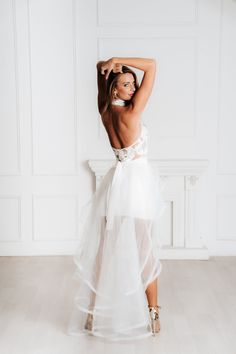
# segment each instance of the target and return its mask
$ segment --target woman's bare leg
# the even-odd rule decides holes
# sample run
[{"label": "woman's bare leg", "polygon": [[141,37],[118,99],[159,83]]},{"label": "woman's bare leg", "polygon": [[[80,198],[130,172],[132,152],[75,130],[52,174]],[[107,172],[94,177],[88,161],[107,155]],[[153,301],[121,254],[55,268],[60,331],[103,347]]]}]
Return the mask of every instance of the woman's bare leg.
[{"label": "woman's bare leg", "polygon": [[154,307],[158,305],[158,282],[159,278],[157,277],[153,282],[149,284],[146,290],[146,294],[149,306]]},{"label": "woman's bare leg", "polygon": [[159,316],[159,310],[160,306],[158,304],[158,277],[151,283],[150,283],[146,290],[147,300],[148,300],[149,310],[151,321],[151,328],[153,335],[154,335],[159,332],[161,328]]}]

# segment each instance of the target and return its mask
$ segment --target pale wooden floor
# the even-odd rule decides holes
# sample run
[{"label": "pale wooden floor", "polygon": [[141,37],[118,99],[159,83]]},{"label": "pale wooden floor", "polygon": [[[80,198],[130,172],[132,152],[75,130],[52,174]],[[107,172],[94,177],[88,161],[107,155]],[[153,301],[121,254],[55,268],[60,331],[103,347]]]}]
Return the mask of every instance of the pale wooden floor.
[{"label": "pale wooden floor", "polygon": [[130,343],[113,343],[90,337],[75,337],[67,335],[66,330],[76,284],[72,277],[74,266],[71,256],[42,256],[40,257],[0,257],[0,353],[5,354],[121,354],[231,354],[236,354],[236,257],[226,257],[212,258],[208,261],[162,261],[163,268],[159,281],[159,302],[162,307],[160,314],[162,329],[158,336]]}]

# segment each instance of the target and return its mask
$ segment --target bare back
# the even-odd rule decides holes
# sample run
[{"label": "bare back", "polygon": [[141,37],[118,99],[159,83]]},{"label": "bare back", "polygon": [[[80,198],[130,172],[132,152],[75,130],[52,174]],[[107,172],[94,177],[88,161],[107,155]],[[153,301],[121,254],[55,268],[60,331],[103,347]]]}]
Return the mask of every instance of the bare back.
[{"label": "bare back", "polygon": [[140,126],[141,122],[140,115],[131,111],[129,107],[114,106],[111,112],[106,111],[102,114],[101,118],[108,135],[111,146],[117,149],[123,148],[127,147],[131,145],[137,140],[140,135],[140,131],[141,127]]},{"label": "bare back", "polygon": [[[156,69],[156,62],[154,59],[138,58],[111,58],[113,59],[106,62],[98,62],[97,65],[98,93],[98,107],[102,120],[110,141],[111,146],[117,149],[121,149],[130,146],[139,138],[141,131],[141,121],[140,117],[151,93],[154,81]],[[129,65],[144,71],[144,73],[140,87],[136,92],[129,106],[123,106],[113,105],[111,112],[106,109],[106,103],[107,83],[105,77],[103,76],[104,70],[108,70],[107,77],[109,76],[109,72],[114,69],[114,64]]]}]

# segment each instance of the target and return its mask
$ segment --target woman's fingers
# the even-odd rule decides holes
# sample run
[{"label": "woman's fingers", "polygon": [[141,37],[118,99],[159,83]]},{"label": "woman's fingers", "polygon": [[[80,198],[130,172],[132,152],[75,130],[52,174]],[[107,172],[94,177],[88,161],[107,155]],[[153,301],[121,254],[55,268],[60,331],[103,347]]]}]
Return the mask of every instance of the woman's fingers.
[{"label": "woman's fingers", "polygon": [[101,74],[104,75],[105,74],[106,66],[107,65],[103,65],[102,67],[101,65]]},{"label": "woman's fingers", "polygon": [[112,69],[113,68],[109,68],[108,70],[107,68],[106,78],[105,76],[106,80],[107,80]]},{"label": "woman's fingers", "polygon": [[122,65],[120,64],[115,64],[110,60],[108,60],[105,64],[101,66],[101,74],[103,75],[105,74],[106,81],[107,80],[111,71],[115,72],[113,73],[118,73],[118,72],[122,73]]},{"label": "woman's fingers", "polygon": [[116,64],[114,68],[113,69],[114,74],[115,73],[120,73],[118,72],[122,73],[122,65],[120,64]]},{"label": "woman's fingers", "polygon": [[117,64],[117,68],[118,72],[122,73],[122,64]]}]

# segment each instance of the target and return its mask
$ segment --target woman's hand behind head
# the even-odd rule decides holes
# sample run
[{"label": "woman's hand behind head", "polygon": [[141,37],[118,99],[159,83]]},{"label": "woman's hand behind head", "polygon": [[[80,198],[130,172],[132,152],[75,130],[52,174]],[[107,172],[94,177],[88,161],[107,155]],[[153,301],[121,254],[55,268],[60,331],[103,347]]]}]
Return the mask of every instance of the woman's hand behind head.
[{"label": "woman's hand behind head", "polygon": [[[101,74],[103,75],[105,74],[106,81],[107,80],[111,71],[113,71],[115,73],[122,73],[122,64],[116,63],[114,63],[113,58],[112,58],[108,60],[104,62],[104,63],[101,67]],[[106,75],[105,73],[106,70]]]},{"label": "woman's hand behind head", "polygon": [[123,73],[122,68],[122,64],[115,64],[113,70],[114,73]]}]

